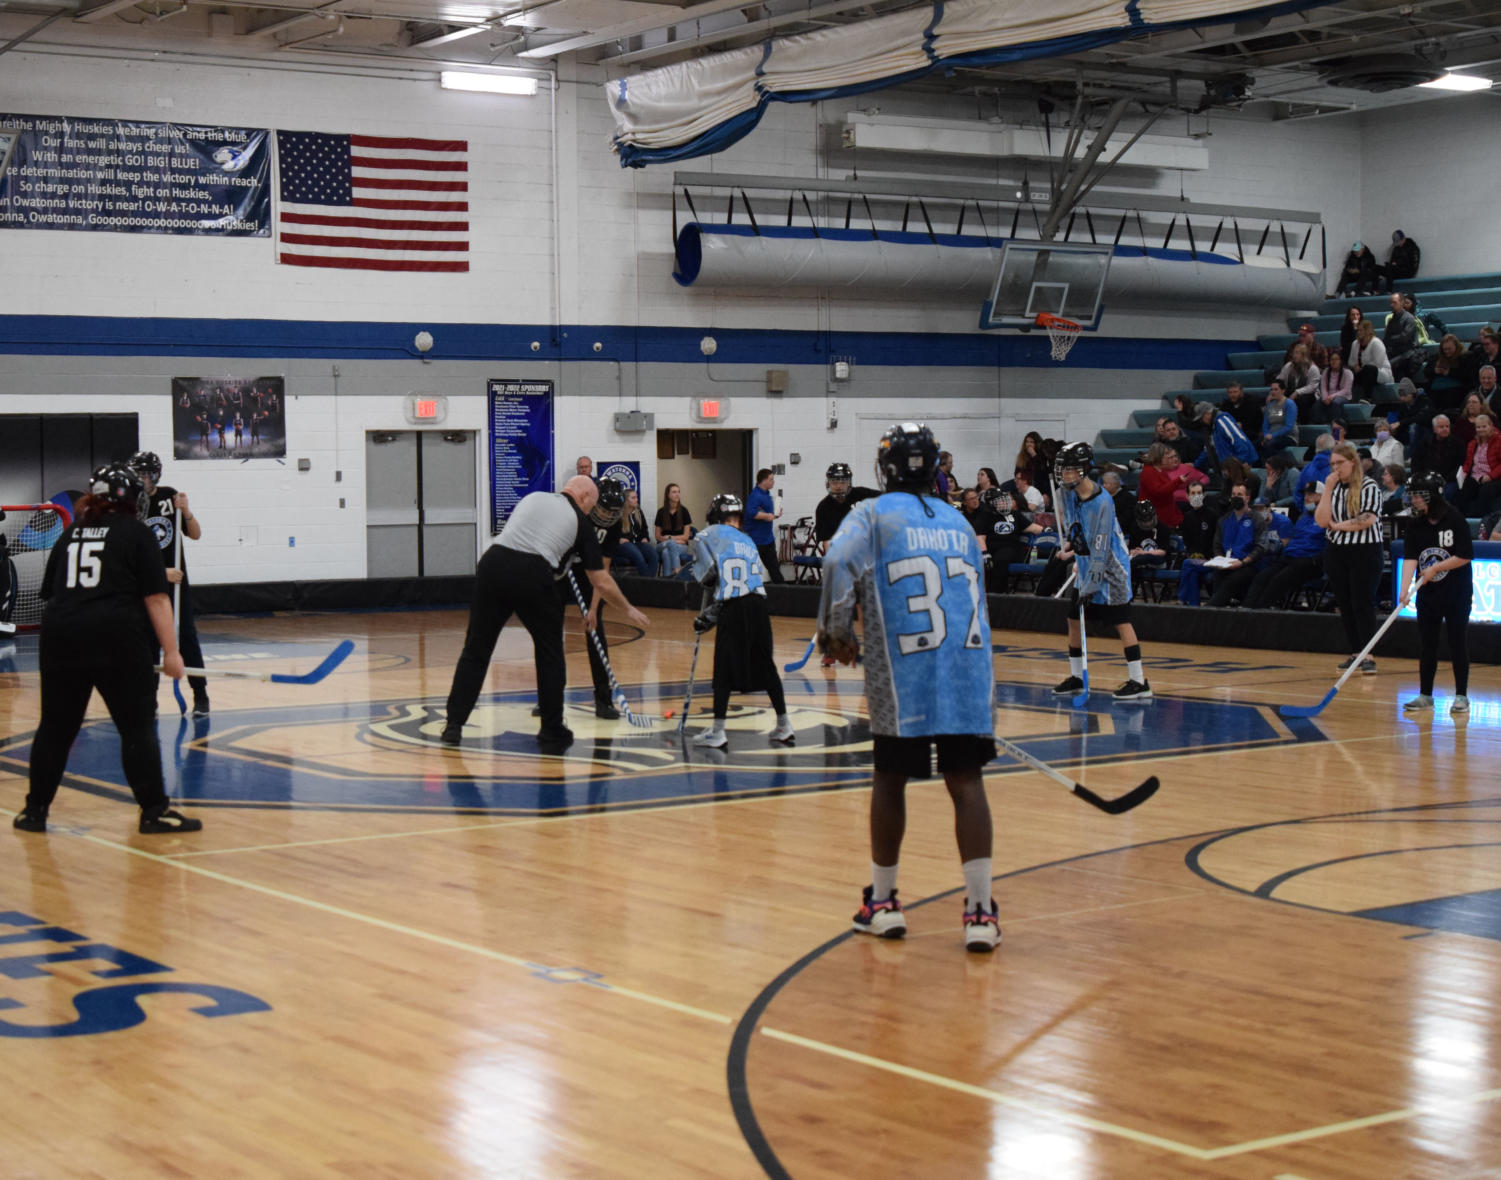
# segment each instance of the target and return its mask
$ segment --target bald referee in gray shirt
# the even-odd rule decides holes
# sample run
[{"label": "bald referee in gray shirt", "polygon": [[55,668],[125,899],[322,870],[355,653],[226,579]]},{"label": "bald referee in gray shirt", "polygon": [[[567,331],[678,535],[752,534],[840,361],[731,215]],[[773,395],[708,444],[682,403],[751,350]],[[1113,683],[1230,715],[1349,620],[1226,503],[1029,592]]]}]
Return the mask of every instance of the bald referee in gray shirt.
[{"label": "bald referee in gray shirt", "polygon": [[527,495],[517,505],[500,534],[478,563],[474,596],[465,641],[447,702],[446,724],[440,739],[447,745],[460,745],[463,726],[478,699],[500,631],[514,612],[533,639],[541,726],[537,737],[542,753],[560,754],[574,739],[562,720],[566,668],[562,636],[563,604],[554,584],[576,555],[596,592],[590,605],[587,627],[594,629],[601,600],[616,604],[636,626],[646,628],[650,621],[628,602],[604,567],[594,527],[587,515],[598,500],[598,488],[588,476],[574,476],[559,493],[537,492]]}]

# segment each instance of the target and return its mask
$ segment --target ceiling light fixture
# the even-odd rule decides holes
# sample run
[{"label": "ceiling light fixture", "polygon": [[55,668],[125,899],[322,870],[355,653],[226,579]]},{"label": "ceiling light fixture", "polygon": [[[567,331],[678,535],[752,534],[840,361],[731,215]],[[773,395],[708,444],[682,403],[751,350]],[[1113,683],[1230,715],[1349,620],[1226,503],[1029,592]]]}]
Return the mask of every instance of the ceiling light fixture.
[{"label": "ceiling light fixture", "polygon": [[1468,92],[1488,89],[1493,85],[1492,80],[1478,76],[1449,72],[1436,79],[1420,84],[1421,87],[1461,92]]},{"label": "ceiling light fixture", "polygon": [[535,96],[538,90],[538,80],[534,77],[509,74],[490,74],[455,71],[441,71],[440,84],[443,89],[525,96]]}]

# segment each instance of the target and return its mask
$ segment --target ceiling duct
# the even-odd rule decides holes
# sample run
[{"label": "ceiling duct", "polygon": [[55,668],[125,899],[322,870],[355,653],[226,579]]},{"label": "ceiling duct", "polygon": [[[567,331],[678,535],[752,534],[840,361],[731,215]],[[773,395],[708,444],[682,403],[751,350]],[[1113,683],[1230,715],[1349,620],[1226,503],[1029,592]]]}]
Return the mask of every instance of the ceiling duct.
[{"label": "ceiling duct", "polygon": [[1320,73],[1321,80],[1328,85],[1377,93],[1384,93],[1416,86],[1433,80],[1446,72],[1440,67],[1436,67],[1415,54],[1379,54],[1346,58],[1328,63]]}]

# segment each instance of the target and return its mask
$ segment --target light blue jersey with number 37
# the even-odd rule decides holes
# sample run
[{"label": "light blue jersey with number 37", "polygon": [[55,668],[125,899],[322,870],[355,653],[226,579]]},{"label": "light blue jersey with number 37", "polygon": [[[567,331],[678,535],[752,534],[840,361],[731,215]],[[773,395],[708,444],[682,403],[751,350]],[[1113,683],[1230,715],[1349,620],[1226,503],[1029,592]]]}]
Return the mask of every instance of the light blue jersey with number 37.
[{"label": "light blue jersey with number 37", "polygon": [[872,731],[877,735],[905,737],[951,734],[992,735],[994,730],[991,637],[983,585],[983,568],[973,528],[954,507],[928,496],[891,492],[856,505],[842,523],[824,558],[819,628],[833,636],[853,635],[855,603],[862,607],[866,692]]},{"label": "light blue jersey with number 37", "polygon": [[729,525],[715,524],[697,533],[691,543],[695,562],[694,575],[697,580],[704,581],[712,568],[717,575],[714,596],[715,601],[723,601],[751,594],[765,595],[763,569],[756,546],[744,532]]}]

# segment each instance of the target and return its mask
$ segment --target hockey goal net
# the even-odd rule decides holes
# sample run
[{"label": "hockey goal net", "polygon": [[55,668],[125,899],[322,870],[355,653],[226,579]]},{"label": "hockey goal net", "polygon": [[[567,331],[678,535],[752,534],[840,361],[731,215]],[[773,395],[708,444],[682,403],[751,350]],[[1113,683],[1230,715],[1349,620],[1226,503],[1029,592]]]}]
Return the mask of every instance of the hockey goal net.
[{"label": "hockey goal net", "polygon": [[60,504],[36,504],[0,505],[0,606],[0,639],[14,630],[32,629],[40,624],[43,604],[38,596],[51,548],[71,522],[71,513]]}]

